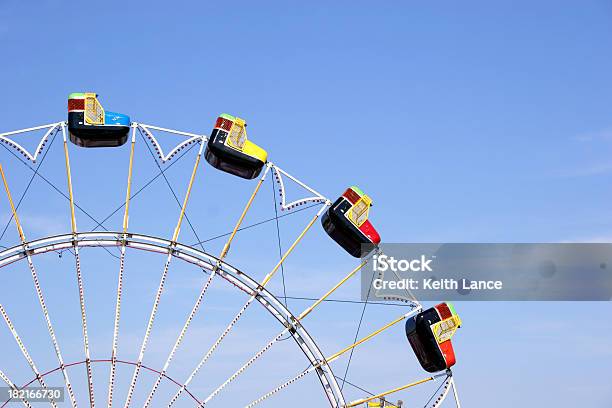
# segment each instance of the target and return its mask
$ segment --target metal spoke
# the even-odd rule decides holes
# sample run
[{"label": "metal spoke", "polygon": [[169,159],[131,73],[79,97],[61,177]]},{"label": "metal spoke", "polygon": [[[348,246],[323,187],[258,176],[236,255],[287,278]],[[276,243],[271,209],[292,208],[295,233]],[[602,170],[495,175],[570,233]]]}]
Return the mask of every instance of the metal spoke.
[{"label": "metal spoke", "polygon": [[240,216],[230,236],[224,246],[217,262],[205,284],[202,288],[198,297],[180,332],[180,333],[170,353],[167,358],[163,368],[152,388],[144,404],[144,408],[147,408],[150,404],[154,395],[158,388],[164,375],[167,371],[172,360],[175,354],[183,340],[186,333],[201,304],[205,294],[221,266],[224,259],[228,253],[232,242],[255,198],[268,173],[270,167],[268,166],[256,186]]},{"label": "metal spoke", "polygon": [[[30,177],[28,182],[25,188],[16,204],[16,209],[18,210],[26,196],[44,162],[46,157],[50,150],[49,147],[45,152],[35,168],[33,173]],[[0,240],[3,238],[8,228],[12,224],[12,215],[7,221],[0,235]],[[53,135],[50,140],[50,145],[53,143],[59,130],[59,126],[55,126],[48,132]],[[9,152],[14,153],[10,149]]]},{"label": "metal spoke", "polygon": [[258,359],[266,352],[276,343],[282,339],[290,330],[287,328],[282,331],[274,338],[270,341],[259,351],[249,360],[245,363],[222,384],[204,399],[204,404],[208,403],[222,391],[226,387],[233,381],[237,378],[245,371]]},{"label": "metal spoke", "polygon": [[131,193],[132,178],[135,147],[135,135],[136,127],[132,124],[132,133],[130,155],[128,171],[127,188],[123,221],[123,232],[117,284],[116,305],[115,309],[113,335],[110,373],[109,374],[109,382],[107,398],[107,404],[108,408],[112,408],[113,400],[114,385],[116,373],[117,353],[120,317],[122,293],[123,287],[123,276],[124,272],[127,234],[129,218],[129,208]]},{"label": "metal spoke", "polygon": [[[47,384],[42,377],[40,373],[23,342],[21,338],[15,328],[13,322],[12,322],[3,306],[0,303],[0,312],[19,347],[23,355],[36,377],[39,383],[44,390],[48,390]],[[56,402],[52,399],[49,400],[50,404],[56,408],[57,406]]]},{"label": "metal spoke", "polygon": [[[60,195],[69,201],[69,197],[60,189],[40,172],[38,169],[31,166],[24,160],[18,155],[8,147],[3,144],[2,147],[6,149],[9,153],[15,157],[25,166],[33,173],[33,176],[37,176],[43,180],[47,184]],[[75,202],[75,207],[85,214],[89,218],[94,222],[100,225],[100,224],[92,215],[79,205]],[[109,255],[114,256],[109,250],[108,248],[102,247]],[[109,230],[102,226],[107,232]]]},{"label": "metal spoke", "polygon": [[[2,379],[12,390],[17,391],[18,391],[18,389],[12,381],[8,378],[4,372],[0,370],[0,379]],[[21,398],[23,405],[29,408],[32,408],[31,404],[29,403],[27,399],[23,398]]]},{"label": "metal spoke", "polygon": [[279,392],[311,372],[321,368],[324,363],[327,365],[340,357],[347,352],[368,341],[377,336],[391,327],[413,315],[421,311],[422,309],[420,305],[405,314],[404,314],[390,322],[366,336],[329,357],[310,367],[291,379],[287,381],[261,397],[249,404],[246,408],[250,408]]},{"label": "metal spoke", "polygon": [[[271,347],[282,339],[285,334],[289,332],[289,328],[284,328],[276,337],[271,340],[259,351],[250,359],[245,363],[222,384],[204,399],[204,404],[206,404],[216,396],[233,381],[237,378],[258,359],[266,353]],[[362,262],[341,280],[310,306],[301,313],[296,319],[295,325],[309,315],[312,311],[324,301],[359,271],[370,261],[367,259]]]},{"label": "metal spoke", "polygon": [[37,295],[45,320],[47,327],[56,355],[59,362],[71,403],[73,408],[77,407],[76,401],[72,387],[64,362],[47,307],[39,280],[38,275],[33,263],[31,254],[28,247],[28,243],[25,236],[18,216],[15,207],[5,174],[0,164],[0,172],[8,199],[22,245],[32,277]]},{"label": "metal spoke", "polygon": [[261,291],[273,277],[280,267],[302,239],[315,222],[328,207],[331,204],[328,200],[315,215],[299,235],[272,270],[266,275],[260,284],[260,288],[254,292],[232,320],[226,328],[213,344],[204,356],[185,382],[183,388],[179,389],[169,403],[168,407],[172,406],[180,396],[185,387],[189,385],[198,372],[211,356],[224,339],[229,333],[247,309],[259,295]]},{"label": "metal spoke", "polygon": [[252,402],[245,407],[247,408],[251,408],[267,399],[277,393],[286,388],[300,379],[304,377],[315,370],[318,366],[313,366],[306,370],[305,370],[296,376],[289,380],[257,399]]},{"label": "metal spoke", "polygon": [[[130,200],[134,199],[136,197],[152,184],[156,180],[160,177],[163,177],[165,173],[188,153],[190,152],[195,145],[193,145],[186,149],[175,159],[164,168],[160,170],[157,174],[152,177],[145,183],[136,191],[131,195]],[[119,205],[104,218],[100,222],[96,221],[96,225],[92,229],[92,231],[96,231],[99,228],[107,229],[104,226],[105,223],[120,210],[125,207],[125,201]]]},{"label": "metal spoke", "polygon": [[[217,259],[213,256],[192,247],[173,242],[168,239],[130,233],[125,246],[138,250],[163,254],[167,254],[168,248],[175,244],[172,256],[207,272],[212,270]],[[247,294],[259,293],[256,299],[262,306],[286,327],[290,327],[294,318],[284,305],[265,288],[261,287],[260,283],[245,273],[223,262],[217,275]],[[304,328],[299,325],[294,327],[295,331],[292,335],[311,365],[316,365],[320,362],[321,369],[316,372],[321,382],[332,407],[340,407],[345,404],[334,376],[325,364],[325,359],[313,339]],[[15,246],[3,251],[0,255],[0,268],[18,261],[27,259],[27,254],[33,256],[52,252],[60,248],[71,248],[75,241],[71,233],[58,236],[41,238],[28,243],[28,252],[26,253],[21,245]],[[79,232],[75,243],[81,248],[96,247],[117,247],[123,244],[121,234],[102,232]],[[80,361],[58,366],[54,369],[43,374],[44,375],[77,365],[84,365],[86,361]],[[148,370],[145,365],[141,363],[142,369],[158,375],[160,370]],[[193,398],[192,390],[185,388],[185,393]],[[98,361],[111,362],[110,358],[103,360],[92,360],[92,364]],[[132,366],[137,367],[139,363],[133,362],[128,363]],[[180,383],[170,380],[178,386],[183,387]],[[117,363],[123,364],[118,358]],[[28,385],[37,380],[33,379]],[[166,373],[165,378],[169,378]]]},{"label": "metal spoke", "polygon": [[457,408],[461,408],[460,399],[459,401],[458,393],[455,382],[454,377],[451,377],[451,385],[453,392],[453,393],[455,400],[456,406]]},{"label": "metal spoke", "polygon": [[453,381],[452,374],[449,369],[446,374],[446,378],[444,380],[429,399],[423,408],[435,408],[439,407],[446,398],[450,390]]},{"label": "metal spoke", "polygon": [[444,373],[425,378],[421,380],[415,381],[405,385],[374,395],[351,402],[346,405],[346,408],[354,407],[368,402],[373,400],[378,399],[397,392],[422,384],[427,382],[432,381],[441,376],[445,376],[448,374]]},{"label": "metal spoke", "polygon": [[69,155],[68,150],[65,125],[61,124],[64,148],[66,171],[70,205],[71,217],[71,226],[74,239],[74,248],[75,264],[80,306],[82,328],[86,365],[88,387],[90,406],[95,407],[93,378],[91,366],[91,362],[86,311],[84,286],[82,276],[80,254],[79,248],[76,244],[77,229],[72,181]]},{"label": "metal spoke", "polygon": [[[117,359],[117,364],[129,366],[135,366],[138,364],[132,361]],[[170,384],[177,386],[182,386],[179,382],[166,374],[164,377]],[[40,378],[44,378],[60,370],[58,366],[57,368],[50,370],[40,374]],[[92,364],[111,363],[111,359],[91,359]],[[68,363],[66,367],[77,367],[85,364],[85,360]],[[19,390],[22,390],[28,387],[38,380],[34,378],[21,387],[14,386]],[[159,371],[143,364],[142,367],[143,370],[151,373],[159,373]],[[196,404],[200,405],[200,402],[194,394],[187,390],[189,396]],[[8,400],[3,402],[1,406],[2,408],[8,405],[12,401]]]},{"label": "metal spoke", "polygon": [[172,237],[171,244],[168,249],[168,254],[160,280],[149,319],[140,351],[137,364],[133,373],[124,407],[128,408],[130,404],[138,377],[146,349],[158,308],[165,284],[171,261],[173,257],[172,254],[177,242],[185,212],[200,161],[204,145],[203,139],[202,141],[193,168],[190,180],[187,189],[177,224]]}]

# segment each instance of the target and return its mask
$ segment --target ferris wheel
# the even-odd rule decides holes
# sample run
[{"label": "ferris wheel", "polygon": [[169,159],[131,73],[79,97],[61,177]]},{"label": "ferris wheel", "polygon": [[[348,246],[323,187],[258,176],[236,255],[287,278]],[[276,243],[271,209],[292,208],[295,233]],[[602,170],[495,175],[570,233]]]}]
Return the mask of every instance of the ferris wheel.
[{"label": "ferris wheel", "polygon": [[[199,406],[243,406],[272,405],[304,380],[313,384],[312,401],[292,400],[291,406],[370,407],[402,407],[402,402],[392,402],[395,393],[431,382],[438,382],[423,407],[438,407],[451,394],[457,407],[461,407],[451,367],[456,363],[451,339],[462,323],[451,303],[442,303],[425,310],[414,296],[407,297],[398,316],[379,323],[370,334],[355,336],[355,341],[332,351],[324,348],[306,328],[317,312],[344,284],[360,273],[380,251],[381,237],[369,219],[372,199],[355,185],[331,200],[269,159],[266,151],[248,138],[245,119],[223,113],[217,119],[210,136],[133,122],[127,115],[104,110],[95,93],[73,93],[68,98],[68,120],[0,134],[0,140],[11,154],[0,169],[10,221],[16,228],[19,241],[5,247],[0,253],[0,277],[11,284],[0,291],[0,332],[0,344],[7,357],[0,358],[0,378],[11,393],[0,401],[0,407],[18,403],[31,408],[38,400],[52,406],[140,406],[144,407]],[[191,171],[180,188],[184,190],[174,228],[167,237],[155,236],[129,229],[131,202],[139,192],[132,189],[136,143],[145,143],[154,156],[161,173],[188,152],[196,152]],[[115,212],[123,213],[122,222],[114,230],[103,227],[110,216],[88,232],[78,229],[78,215],[85,212],[75,196],[70,154],[80,154],[74,146],[106,149],[110,155],[123,145],[129,146],[124,202]],[[228,232],[217,237],[225,241],[219,254],[206,251],[201,241],[192,246],[180,240],[187,214],[188,203],[203,159],[216,170],[252,182],[249,196]],[[358,259],[352,270],[338,273],[337,280],[305,308],[290,307],[270,289],[270,282],[282,272],[287,259],[298,251],[305,236],[318,224],[341,250]],[[245,219],[266,179],[271,179],[275,194],[275,220],[311,208],[314,213],[292,236],[290,245],[280,252],[274,266],[261,279],[225,261],[235,240],[247,227]],[[353,384],[363,396],[349,401],[345,397],[346,376],[336,376],[333,363],[391,329],[401,330],[405,325],[406,349],[413,352],[427,376],[406,382],[380,384],[381,390],[366,390]],[[66,189],[51,186],[66,200],[70,231],[29,240],[27,215],[20,214],[20,206],[26,192],[16,201],[8,173],[20,171],[13,163],[21,162],[36,177],[43,177],[38,169],[56,138],[62,140]],[[269,317],[268,337],[257,339],[258,349],[234,367],[208,370],[205,387],[196,385],[216,355],[234,337],[246,315],[257,312]],[[189,285],[192,291],[185,311],[172,314],[181,329],[165,336],[163,359],[153,362],[148,360],[164,304],[172,268],[197,277],[199,285]],[[110,255],[114,271],[103,278],[114,290],[105,298],[112,298],[112,318],[106,346],[94,348],[98,315],[91,316],[104,285],[88,286],[86,269],[97,261],[100,250]],[[219,281],[233,291],[239,302],[229,312],[230,320],[220,325],[218,333],[203,335],[192,327],[206,308],[205,302]],[[151,298],[127,289],[131,265],[144,264],[154,258],[162,261],[162,269],[151,273],[159,276]],[[268,368],[257,369],[274,349],[294,350],[299,369],[271,384]],[[129,294],[138,298],[133,302],[146,310],[146,318],[128,320],[125,309]],[[76,291],[74,304],[54,288],[48,293],[50,275]],[[62,327],[71,309],[78,308],[79,331],[69,336]],[[184,139],[170,150],[162,148],[159,134],[171,134]],[[32,132],[42,132],[42,138],[33,150],[25,148],[21,138]],[[292,201],[288,197],[288,182],[299,187],[305,194]],[[35,314],[45,332],[34,332],[29,326]],[[249,390],[238,385],[241,378],[250,376]],[[137,339],[123,334],[126,327],[138,331]],[[220,401],[226,394],[236,396],[229,405]],[[65,390],[61,397],[53,392],[55,385]],[[29,310],[21,311],[26,298],[31,301]],[[188,356],[180,356],[190,344]],[[63,253],[71,254],[57,264]],[[72,266],[65,266],[68,257]]]}]

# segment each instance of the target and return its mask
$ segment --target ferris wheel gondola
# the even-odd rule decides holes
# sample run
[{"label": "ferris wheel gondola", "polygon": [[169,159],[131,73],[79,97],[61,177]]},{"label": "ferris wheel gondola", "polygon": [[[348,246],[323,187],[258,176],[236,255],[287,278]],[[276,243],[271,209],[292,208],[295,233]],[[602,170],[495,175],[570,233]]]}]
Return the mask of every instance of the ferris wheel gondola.
[{"label": "ferris wheel gondola", "polygon": [[205,153],[205,157],[209,164],[218,169],[245,179],[252,179],[257,177],[260,173],[267,160],[267,152],[263,149],[251,141],[247,139],[246,123],[243,119],[227,114],[223,114],[218,117],[212,133],[208,141]]},{"label": "ferris wheel gondola", "polygon": [[86,147],[115,147],[120,146],[126,143],[130,127],[130,119],[127,115],[104,110],[95,93],[71,93],[68,99],[68,128],[70,135],[70,141],[79,146]]},{"label": "ferris wheel gondola", "polygon": [[369,220],[369,211],[372,204],[371,198],[363,193],[357,186],[351,186],[330,207],[322,218],[322,224],[328,235],[346,251],[351,255],[355,257],[363,257],[368,255],[381,241],[381,237]]},{"label": "ferris wheel gondola", "polygon": [[434,307],[430,308],[407,320],[405,326],[406,334],[411,346],[421,365],[427,372],[439,372],[450,368],[456,364],[456,358],[453,346],[451,340],[456,331],[461,325],[461,321],[454,308],[451,303],[440,303]]}]

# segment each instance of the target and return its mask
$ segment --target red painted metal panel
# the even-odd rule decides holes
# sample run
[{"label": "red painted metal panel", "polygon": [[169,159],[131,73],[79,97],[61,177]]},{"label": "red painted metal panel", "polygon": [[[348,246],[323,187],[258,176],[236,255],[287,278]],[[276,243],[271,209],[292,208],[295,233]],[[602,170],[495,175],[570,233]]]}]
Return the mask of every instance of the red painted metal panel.
[{"label": "red painted metal panel", "polygon": [[450,340],[447,340],[439,345],[441,351],[445,359],[446,363],[446,367],[449,368],[456,364],[456,358],[452,344]]},{"label": "red painted metal panel", "polygon": [[367,220],[361,225],[360,230],[371,242],[375,244],[379,244],[381,240],[380,236],[376,230],[372,225],[369,220]]},{"label": "red painted metal panel", "polygon": [[450,309],[446,303],[441,303],[435,306],[435,307],[442,320],[444,320],[451,317],[452,315],[452,311],[451,313]]},{"label": "red painted metal panel", "polygon": [[83,99],[69,99],[68,102],[68,111],[79,110],[84,110],[85,106],[85,100]]},{"label": "red painted metal panel", "polygon": [[354,204],[359,200],[360,196],[360,195],[356,193],[353,189],[349,188],[344,192],[343,197],[344,197],[352,204]]},{"label": "red painted metal panel", "polygon": [[232,126],[233,122],[225,118],[219,117],[215,125],[215,128],[218,128],[222,129],[226,131],[230,131]]}]

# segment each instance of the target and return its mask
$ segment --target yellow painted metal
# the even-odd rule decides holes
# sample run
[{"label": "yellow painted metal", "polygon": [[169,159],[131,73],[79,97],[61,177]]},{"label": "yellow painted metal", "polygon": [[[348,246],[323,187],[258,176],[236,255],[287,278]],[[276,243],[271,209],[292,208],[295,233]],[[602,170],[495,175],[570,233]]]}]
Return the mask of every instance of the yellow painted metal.
[{"label": "yellow painted metal", "polygon": [[367,398],[365,398],[351,402],[346,405],[347,408],[356,406],[362,404],[366,403],[373,400],[378,399],[387,395],[407,389],[430,381],[434,380],[434,377],[429,377],[424,379],[407,384],[375,395]]},{"label": "yellow painted metal", "polygon": [[368,219],[369,213],[369,209],[372,203],[372,201],[370,197],[364,194],[349,210],[347,213],[347,216],[352,223],[358,227],[359,227]]},{"label": "yellow painted metal", "polygon": [[453,315],[446,319],[431,325],[431,328],[435,338],[438,343],[439,344],[451,339],[457,330],[461,325],[461,320],[458,315]]},{"label": "yellow painted metal", "polygon": [[179,235],[182,222],[186,209],[187,204],[195,178],[196,174],[201,158],[201,154],[199,153],[196,159],[192,172],[190,180],[185,197],[183,203],[177,224],[172,238],[172,242],[176,242]]},{"label": "yellow painted metal", "polygon": [[103,108],[99,102],[97,98],[97,94],[93,93],[85,93],[85,104],[84,115],[86,123],[92,125],[103,125],[104,123],[105,113]]},{"label": "yellow painted metal", "polygon": [[132,132],[132,138],[130,154],[128,174],[127,189],[125,203],[125,208],[123,222],[123,234],[127,233],[129,218],[129,209],[131,194],[132,177],[133,171],[133,166],[135,147],[135,139],[134,134],[137,128],[133,127]]},{"label": "yellow painted metal", "polygon": [[26,240],[19,218],[17,214],[16,210],[8,184],[2,165],[0,163],[0,171],[1,175],[4,185],[5,189],[10,205],[13,217],[15,221],[21,241],[25,244]]},{"label": "yellow painted metal", "polygon": [[317,364],[305,371],[309,371],[320,367],[324,363],[328,364],[340,357],[347,352],[364,343],[398,323],[406,319],[412,312],[403,315],[386,324],[382,327],[366,336],[354,343],[344,348],[338,352],[323,360]]},{"label": "yellow painted metal", "polygon": [[117,361],[116,352],[121,305],[121,298],[123,283],[123,276],[125,253],[125,249],[129,219],[129,208],[131,196],[131,191],[135,145],[135,138],[136,126],[132,126],[132,137],[128,170],[128,175],[126,192],[125,207],[122,227],[123,227],[124,240],[120,258],[120,265],[118,277],[117,298],[115,310],[115,320],[113,336],[113,346],[111,358],[111,365],[107,401],[107,406],[112,408],[113,400],[113,394],[115,381],[116,365]]},{"label": "yellow painted metal", "polygon": [[219,258],[221,260],[223,260],[227,254],[233,240],[245,217],[253,202],[255,197],[259,190],[264,180],[267,173],[268,169],[260,179],[249,199],[238,220],[229,238],[224,246]]},{"label": "yellow painted metal", "polygon": [[[91,370],[91,363],[89,355],[89,344],[87,334],[87,328],[85,306],[83,287],[80,269],[80,260],[78,248],[75,241],[75,251],[77,274],[77,280],[79,288],[79,294],[84,337],[86,358],[86,366],[89,392],[90,406],[94,408],[94,394]],[[64,134],[64,148],[67,180],[71,213],[71,225],[73,236],[76,237],[77,231],[74,200],[72,179],[71,174],[71,169],[67,144],[67,141],[65,137],[65,128],[62,124],[62,130]]]},{"label": "yellow painted metal", "polygon": [[289,255],[303,238],[306,233],[312,226],[319,217],[319,213],[317,213],[308,224],[296,239],[290,247],[284,254],[280,260],[272,270],[272,271],[268,273],[264,279],[260,284],[263,287],[269,282]]},{"label": "yellow painted metal", "polygon": [[76,235],[77,231],[75,213],[74,198],[73,193],[71,173],[71,169],[70,165],[68,149],[66,140],[64,140],[65,166],[66,164],[67,181],[68,185],[70,206],[71,214],[71,225],[72,233]]},{"label": "yellow painted metal", "polygon": [[228,136],[226,140],[229,146],[241,151],[243,150],[246,139],[247,141],[246,125],[245,121],[241,118],[235,117],[234,121],[231,128]]},{"label": "yellow painted metal", "polygon": [[256,144],[248,140],[246,128],[246,122],[242,119],[234,116],[234,120],[228,136],[226,139],[226,144],[230,147],[259,160],[265,163],[267,160],[267,152]]},{"label": "yellow painted metal", "polygon": [[[39,300],[55,350],[57,357],[58,357],[72,406],[76,408],[76,403],[74,397],[72,387],[67,375],[64,364],[55,335],[55,333],[52,327],[47,308],[44,301],[37,274],[33,264],[29,258],[30,256],[28,253],[29,264],[30,270],[32,275]],[[0,163],[0,172],[11,209],[20,237],[25,250],[27,247],[27,243],[14,203],[2,165]],[[91,383],[91,377],[88,375],[88,380],[90,392],[90,404],[93,408],[93,403]],[[88,374],[90,374],[89,365],[89,357],[87,357],[86,363],[88,367]]]},{"label": "yellow painted metal", "polygon": [[302,312],[297,318],[297,320],[301,320],[309,314],[320,304],[326,299],[340,287],[360,270],[367,264],[368,260],[364,260],[355,268],[340,281],[326,293],[309,307]]},{"label": "yellow painted metal", "polygon": [[340,356],[363,343],[367,341],[407,318],[406,314],[403,315],[388,323],[379,329],[375,331],[356,342],[348,346],[326,359],[327,362],[329,363],[340,357]]},{"label": "yellow painted metal", "polygon": [[246,140],[243,150],[243,153],[256,158],[261,161],[265,163],[267,160],[267,153],[265,150],[254,143],[248,140]]}]

